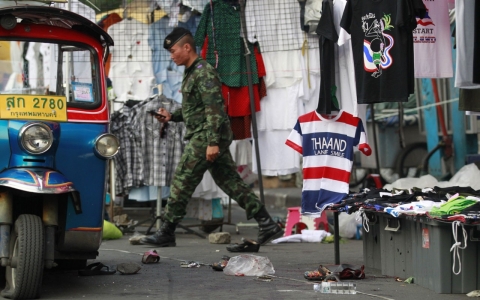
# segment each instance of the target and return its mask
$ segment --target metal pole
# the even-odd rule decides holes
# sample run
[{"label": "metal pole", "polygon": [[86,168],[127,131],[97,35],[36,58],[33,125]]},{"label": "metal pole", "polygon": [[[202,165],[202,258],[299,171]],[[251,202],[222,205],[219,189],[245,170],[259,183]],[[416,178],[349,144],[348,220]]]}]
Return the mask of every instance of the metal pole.
[{"label": "metal pole", "polygon": [[251,53],[249,50],[246,40],[247,38],[247,33],[245,17],[245,0],[240,0],[240,10],[241,30],[243,37],[245,49],[245,53],[247,73],[248,84],[250,103],[251,114],[252,124],[252,133],[254,140],[254,144],[256,157],[256,161],[258,173],[258,181],[260,196],[260,200],[263,204],[265,203],[264,199],[263,182],[262,177],[260,157],[258,141],[258,133],[256,119],[255,101],[254,98],[252,78],[251,65],[250,57]]},{"label": "metal pole", "polygon": [[[65,75],[62,80],[66,80],[65,83],[65,95],[68,103],[69,102],[71,101],[70,96],[70,81],[72,80],[70,76],[72,66],[71,61],[71,52],[68,51],[64,54],[66,54],[65,59],[66,59],[65,70]],[[71,3],[70,0],[67,4],[67,10],[71,11]],[[60,48],[61,48],[61,45],[56,46]],[[63,60],[63,57],[59,58]],[[58,94],[61,91],[57,91]]]},{"label": "metal pole", "polygon": [[335,260],[335,264],[338,265],[340,264],[340,249],[339,245],[340,241],[339,228],[339,212],[335,211],[334,214],[334,244]]},{"label": "metal pole", "polygon": [[162,187],[158,187],[157,193],[157,197],[156,214],[156,228],[158,231],[161,225],[161,221],[159,217],[161,216],[162,204]]},{"label": "metal pole", "polygon": [[380,165],[379,158],[378,145],[378,141],[376,129],[375,116],[374,104],[370,104],[371,113],[372,121],[373,133],[374,139],[374,143],[375,157],[376,167],[375,169],[377,174],[380,175]]}]

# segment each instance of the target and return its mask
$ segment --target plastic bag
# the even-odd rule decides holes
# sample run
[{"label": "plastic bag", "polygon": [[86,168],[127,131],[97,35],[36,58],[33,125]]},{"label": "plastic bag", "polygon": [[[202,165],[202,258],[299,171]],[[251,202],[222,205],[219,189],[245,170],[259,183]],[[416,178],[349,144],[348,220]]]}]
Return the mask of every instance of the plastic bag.
[{"label": "plastic bag", "polygon": [[103,231],[103,239],[105,240],[120,239],[123,235],[123,234],[120,229],[117,228],[114,224],[104,220]]},{"label": "plastic bag", "polygon": [[357,225],[361,225],[361,220],[360,222],[356,220],[356,215],[354,214],[348,214],[343,212],[339,214],[339,233],[340,237],[347,238],[351,239],[355,237],[357,232]]},{"label": "plastic bag", "polygon": [[235,256],[236,257],[231,257],[227,265],[223,270],[225,275],[246,276],[256,276],[273,275],[275,272],[272,264],[268,258],[254,255],[246,254]]},{"label": "plastic bag", "polygon": [[449,181],[447,186],[469,186],[476,190],[480,189],[480,183],[478,179],[480,176],[480,171],[475,163],[471,163],[462,167]]}]

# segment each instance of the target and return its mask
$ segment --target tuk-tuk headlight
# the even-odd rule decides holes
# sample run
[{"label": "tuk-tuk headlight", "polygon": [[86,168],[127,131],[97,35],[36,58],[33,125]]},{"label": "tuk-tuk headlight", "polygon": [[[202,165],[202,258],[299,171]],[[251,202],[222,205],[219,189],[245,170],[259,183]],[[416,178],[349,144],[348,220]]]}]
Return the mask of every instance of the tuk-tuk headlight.
[{"label": "tuk-tuk headlight", "polygon": [[53,135],[51,129],[46,124],[42,123],[28,123],[21,128],[20,133],[20,138],[21,144],[25,151],[31,154],[42,154],[49,150],[53,143]]},{"label": "tuk-tuk headlight", "polygon": [[95,145],[95,149],[97,153],[101,156],[105,158],[110,158],[114,156],[118,153],[119,147],[119,143],[118,139],[115,135],[111,134],[104,134],[100,136],[96,139]]}]

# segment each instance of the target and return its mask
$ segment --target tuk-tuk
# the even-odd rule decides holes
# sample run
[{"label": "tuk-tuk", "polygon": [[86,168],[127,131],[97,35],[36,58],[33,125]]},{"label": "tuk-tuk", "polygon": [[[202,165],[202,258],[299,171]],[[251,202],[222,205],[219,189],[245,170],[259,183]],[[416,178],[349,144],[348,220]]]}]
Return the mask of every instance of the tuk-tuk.
[{"label": "tuk-tuk", "polygon": [[0,8],[0,263],[6,282],[0,296],[13,299],[30,299],[39,297],[44,269],[49,269],[58,265],[85,266],[87,260],[96,258],[101,244],[109,160],[118,152],[119,144],[117,138],[109,132],[109,113],[104,65],[113,41],[111,37],[93,22],[70,11],[48,6],[33,6],[30,1],[7,1],[14,5]]}]

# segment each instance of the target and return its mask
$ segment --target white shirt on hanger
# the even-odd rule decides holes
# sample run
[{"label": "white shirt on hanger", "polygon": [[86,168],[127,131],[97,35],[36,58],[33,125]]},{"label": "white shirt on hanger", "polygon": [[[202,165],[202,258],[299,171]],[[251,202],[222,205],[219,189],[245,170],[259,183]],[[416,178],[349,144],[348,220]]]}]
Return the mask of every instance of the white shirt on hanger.
[{"label": "white shirt on hanger", "polygon": [[[300,154],[285,146],[284,142],[288,137],[291,131],[292,130],[277,130],[273,131],[259,131],[258,134],[259,152],[261,160],[262,175],[269,176],[287,175],[298,172],[300,169]],[[252,154],[253,158],[252,169],[254,173],[258,174],[258,166],[256,160],[257,158],[254,150]]]},{"label": "white shirt on hanger", "polygon": [[17,88],[23,88],[23,82],[22,77],[24,64],[22,56],[24,47],[24,42],[12,41],[10,44],[10,56],[11,66],[12,70],[8,81],[4,89],[5,91],[11,90]]},{"label": "white shirt on hanger", "polygon": [[[109,77],[112,81],[113,88],[118,100],[122,101],[126,101],[130,99],[139,100],[144,100],[152,95],[152,90],[155,81],[151,59],[151,50],[148,43],[148,25],[140,22],[134,19],[125,19],[109,27],[108,32],[115,41],[115,46],[110,48],[112,55]],[[117,103],[114,107],[116,111],[122,106]]]},{"label": "white shirt on hanger", "polygon": [[456,28],[456,64],[455,83],[455,87],[460,88],[480,88],[480,84],[473,84],[473,68],[474,40],[474,29],[473,25],[475,20],[475,4],[479,1],[469,0],[455,0]]},{"label": "white shirt on hanger", "polygon": [[[28,62],[28,74],[29,84],[31,88],[36,88],[39,84],[43,84],[43,79],[40,77],[43,76],[43,65],[41,65],[40,56],[40,49],[41,43],[29,42],[28,49],[25,58]],[[42,70],[42,73],[38,72]]]}]

